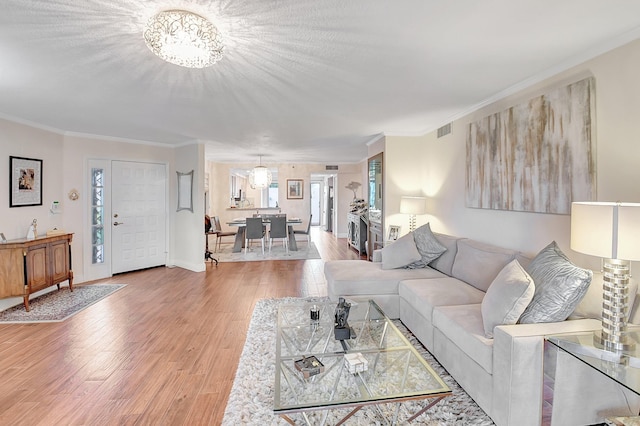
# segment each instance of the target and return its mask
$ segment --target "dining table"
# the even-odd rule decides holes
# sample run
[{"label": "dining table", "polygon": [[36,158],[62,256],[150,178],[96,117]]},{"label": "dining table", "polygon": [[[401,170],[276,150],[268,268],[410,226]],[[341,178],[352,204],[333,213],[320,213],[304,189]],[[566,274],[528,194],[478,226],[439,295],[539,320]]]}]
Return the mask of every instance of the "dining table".
[{"label": "dining table", "polygon": [[[244,245],[245,240],[246,218],[238,218],[225,223],[230,226],[237,226],[238,228],[232,250],[233,253],[241,252]],[[288,240],[289,250],[294,251],[298,251],[293,229],[293,225],[302,224],[302,219],[293,217],[291,218],[287,218],[288,234],[289,235]],[[270,222],[270,217],[262,217],[263,224],[268,225]]]}]

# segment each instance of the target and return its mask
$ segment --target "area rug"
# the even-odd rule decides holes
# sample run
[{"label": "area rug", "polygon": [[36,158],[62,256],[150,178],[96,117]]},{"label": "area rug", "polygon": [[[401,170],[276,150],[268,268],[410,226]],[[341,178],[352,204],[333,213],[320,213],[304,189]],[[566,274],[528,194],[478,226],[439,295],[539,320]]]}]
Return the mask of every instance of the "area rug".
[{"label": "area rug", "polygon": [[[276,317],[278,305],[282,303],[290,303],[296,299],[286,298],[284,299],[263,299],[257,302],[249,327],[246,340],[223,419],[222,425],[287,425],[288,423],[273,413],[275,369],[275,347]],[[412,422],[413,425],[494,425],[491,420],[450,376],[446,371],[407,329],[398,321],[393,321],[397,326],[453,391],[453,395],[442,400]],[[387,424],[387,415],[391,418],[391,411],[395,409],[396,404],[382,404],[379,411],[371,406],[363,408],[347,421],[347,425],[376,425]],[[405,402],[400,409],[400,419],[406,419],[425,405],[425,401]],[[325,424],[336,424],[349,410],[340,409],[329,411]],[[294,420],[301,421],[300,415],[294,415]],[[327,299],[306,299],[322,301]]]},{"label": "area rug", "polygon": [[254,242],[247,253],[244,253],[244,249],[238,253],[232,253],[233,244],[222,244],[221,250],[212,254],[214,258],[216,258],[221,262],[235,262],[258,261],[283,260],[296,260],[317,259],[321,258],[317,248],[313,242],[307,244],[306,240],[297,243],[298,251],[290,251],[287,253],[281,242],[274,242],[270,253],[268,249],[268,245],[265,246],[265,252],[263,256],[259,242]]},{"label": "area rug", "polygon": [[91,285],[74,286],[74,291],[72,292],[66,287],[48,293],[30,300],[30,312],[26,311],[22,303],[4,311],[0,312],[0,323],[27,323],[50,322],[61,322],[94,304],[112,294],[126,285],[124,284],[95,284]]}]

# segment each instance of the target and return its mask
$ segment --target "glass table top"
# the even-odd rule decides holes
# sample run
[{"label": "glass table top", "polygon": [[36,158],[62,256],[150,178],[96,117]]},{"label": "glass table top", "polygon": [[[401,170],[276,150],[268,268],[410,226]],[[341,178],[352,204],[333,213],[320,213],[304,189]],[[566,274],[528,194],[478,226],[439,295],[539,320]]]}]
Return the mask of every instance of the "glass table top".
[{"label": "glass table top", "polygon": [[[276,362],[274,412],[280,413],[301,411],[314,408],[318,409],[349,405],[362,405],[371,403],[400,401],[447,395],[451,392],[449,388],[373,301],[350,301],[352,304],[347,321],[355,333],[355,338],[343,341],[344,345],[334,337],[334,314],[337,303],[316,304],[320,310],[320,320],[313,324],[310,317],[311,303],[283,305],[279,308],[277,321]],[[324,371],[306,378],[295,368],[294,361],[314,355],[324,366]],[[362,372],[350,373],[345,361],[345,353],[360,353],[368,362],[368,369]]]},{"label": "glass table top", "polygon": [[594,332],[554,335],[545,337],[547,341],[616,381],[640,396],[640,327],[630,327],[628,335],[630,339],[636,343],[635,349],[630,351],[612,352],[598,347],[594,342]]}]

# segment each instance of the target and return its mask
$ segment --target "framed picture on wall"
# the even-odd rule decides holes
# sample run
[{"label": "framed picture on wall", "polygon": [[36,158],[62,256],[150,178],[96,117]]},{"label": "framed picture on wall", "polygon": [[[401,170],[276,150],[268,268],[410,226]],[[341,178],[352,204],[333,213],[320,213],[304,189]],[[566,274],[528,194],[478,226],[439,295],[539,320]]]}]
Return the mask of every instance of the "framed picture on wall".
[{"label": "framed picture on wall", "polygon": [[391,241],[393,241],[397,240],[400,234],[401,228],[401,226],[397,225],[390,225],[389,228],[388,239],[386,240]]},{"label": "framed picture on wall", "polygon": [[303,179],[287,179],[287,199],[303,199]]},{"label": "framed picture on wall", "polygon": [[10,186],[10,207],[37,206],[42,206],[42,167],[43,161],[38,159],[10,156],[9,178]]}]

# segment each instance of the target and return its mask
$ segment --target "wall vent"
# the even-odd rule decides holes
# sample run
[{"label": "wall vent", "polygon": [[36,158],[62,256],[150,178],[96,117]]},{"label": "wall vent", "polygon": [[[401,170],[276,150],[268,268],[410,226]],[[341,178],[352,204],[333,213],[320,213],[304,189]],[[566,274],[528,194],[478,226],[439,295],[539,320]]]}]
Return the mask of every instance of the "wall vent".
[{"label": "wall vent", "polygon": [[449,123],[445,125],[437,129],[437,137],[440,138],[451,133],[451,131],[452,123]]},{"label": "wall vent", "polygon": [[338,170],[338,165],[326,165],[326,170]]}]

